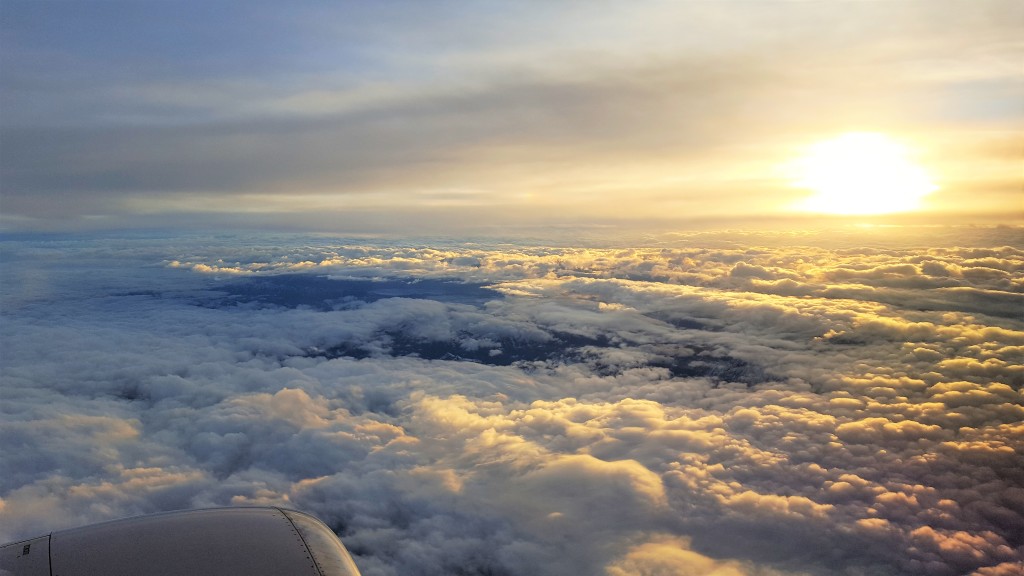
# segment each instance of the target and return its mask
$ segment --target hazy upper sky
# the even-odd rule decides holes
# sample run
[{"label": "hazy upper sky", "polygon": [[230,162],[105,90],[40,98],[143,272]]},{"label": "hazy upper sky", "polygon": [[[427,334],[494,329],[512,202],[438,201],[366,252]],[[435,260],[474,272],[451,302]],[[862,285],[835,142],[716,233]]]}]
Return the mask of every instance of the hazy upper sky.
[{"label": "hazy upper sky", "polygon": [[1024,145],[1023,4],[1015,0],[832,2],[731,1],[435,2],[86,1],[6,0],[0,6],[0,231],[156,226],[276,226],[338,231],[458,230],[467,227],[624,222],[637,225],[734,222],[794,217],[793,206],[814,192],[795,186],[790,167],[814,144],[850,132],[874,132],[898,142],[936,188],[913,214],[916,218],[1020,223]]}]

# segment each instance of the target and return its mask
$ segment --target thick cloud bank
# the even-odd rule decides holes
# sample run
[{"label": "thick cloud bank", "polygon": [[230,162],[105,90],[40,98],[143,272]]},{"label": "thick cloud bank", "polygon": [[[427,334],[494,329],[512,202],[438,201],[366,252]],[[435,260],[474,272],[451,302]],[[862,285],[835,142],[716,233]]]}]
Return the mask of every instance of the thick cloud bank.
[{"label": "thick cloud bank", "polygon": [[1024,556],[1024,236],[1014,229],[930,231],[925,240],[886,240],[875,231],[840,242],[800,234],[658,237],[637,248],[546,247],[511,244],[412,245],[312,237],[10,239],[3,241],[2,401],[0,410],[0,541],[126,515],[208,505],[275,504],[313,511],[341,534],[364,574],[608,575],[1019,574]]}]

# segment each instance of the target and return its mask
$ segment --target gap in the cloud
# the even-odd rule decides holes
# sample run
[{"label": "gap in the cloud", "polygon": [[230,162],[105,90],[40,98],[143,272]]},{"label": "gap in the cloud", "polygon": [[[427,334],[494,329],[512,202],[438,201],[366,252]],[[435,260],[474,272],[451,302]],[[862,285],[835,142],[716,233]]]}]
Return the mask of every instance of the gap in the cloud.
[{"label": "gap in the cloud", "polygon": [[[494,340],[490,346],[466,346],[461,339],[438,340],[411,336],[402,332],[388,330],[375,335],[373,341],[344,341],[325,348],[314,348],[306,351],[308,357],[331,359],[345,358],[357,360],[385,357],[411,357],[433,361],[469,362],[495,366],[515,366],[527,372],[550,370],[569,365],[585,366],[591,373],[603,377],[614,377],[632,369],[650,368],[665,369],[667,378],[678,379],[707,378],[715,385],[728,382],[756,385],[773,379],[761,366],[713,350],[709,347],[696,343],[683,345],[671,343],[632,346],[614,342],[605,336],[591,337],[564,332],[548,330],[544,339],[502,338]],[[623,366],[610,359],[624,349],[642,352],[647,361]],[[459,334],[472,342],[479,341],[471,334]]]},{"label": "gap in the cloud", "polygon": [[[559,366],[579,365],[600,376],[614,376],[630,369],[649,368],[664,370],[668,378],[706,378],[716,383],[731,382],[755,385],[771,379],[761,367],[712,349],[695,338],[690,342],[630,342],[604,335],[591,336],[545,327],[531,335],[499,336],[487,331],[461,330],[450,337],[424,337],[396,327],[382,327],[371,334],[305,349],[304,357],[325,359],[416,358],[427,361],[467,362],[495,366],[514,366],[528,372],[555,369]],[[437,302],[446,306],[469,306],[479,308],[489,301],[505,299],[505,295],[482,284],[446,279],[393,278],[369,279],[340,278],[322,275],[294,273],[288,274],[241,277],[211,288],[218,296],[198,302],[202,307],[221,308],[256,305],[292,309],[303,308],[320,312],[352,310],[387,299],[411,299]],[[697,320],[673,318],[669,323],[684,331],[713,331],[717,328]],[[623,350],[631,351],[644,360],[624,367],[614,359]]]},{"label": "gap in the cloud", "polygon": [[283,274],[264,276],[252,276],[230,282],[218,287],[218,291],[226,292],[226,296],[206,305],[227,306],[236,304],[255,303],[289,308],[306,307],[323,311],[345,308],[357,303],[368,303],[387,298],[427,299],[448,303],[479,305],[487,301],[502,298],[502,294],[481,284],[449,280],[427,279],[338,279],[320,275],[298,274]]}]

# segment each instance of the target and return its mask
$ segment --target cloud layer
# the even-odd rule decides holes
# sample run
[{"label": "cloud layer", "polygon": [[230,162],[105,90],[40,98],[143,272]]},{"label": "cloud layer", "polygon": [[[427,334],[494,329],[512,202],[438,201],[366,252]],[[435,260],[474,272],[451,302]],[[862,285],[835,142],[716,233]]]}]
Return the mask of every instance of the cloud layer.
[{"label": "cloud layer", "polygon": [[157,238],[4,241],[0,540],[119,516],[195,506],[256,503],[292,506],[318,514],[343,537],[364,574],[849,574],[1012,575],[1024,557],[1024,443],[1024,323],[1024,254],[1020,229],[927,230],[931,242],[890,238],[881,248],[853,248],[841,238],[767,235],[676,236],[632,248],[465,244],[431,247],[299,237]]}]

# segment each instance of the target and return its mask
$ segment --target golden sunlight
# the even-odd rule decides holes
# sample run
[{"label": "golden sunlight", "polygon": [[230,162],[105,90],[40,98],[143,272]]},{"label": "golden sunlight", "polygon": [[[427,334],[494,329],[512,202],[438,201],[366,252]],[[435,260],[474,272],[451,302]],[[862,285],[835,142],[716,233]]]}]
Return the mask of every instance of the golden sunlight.
[{"label": "golden sunlight", "polygon": [[938,188],[930,180],[924,169],[908,160],[906,148],[885,135],[876,133],[847,133],[833,139],[816,144],[809,151],[807,155],[795,163],[796,175],[795,186],[812,190],[815,194],[801,202],[795,207],[801,211],[842,215],[873,215],[912,211],[920,208],[922,199]]}]

